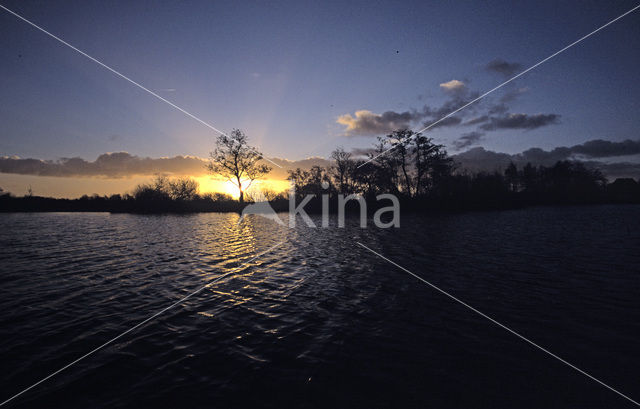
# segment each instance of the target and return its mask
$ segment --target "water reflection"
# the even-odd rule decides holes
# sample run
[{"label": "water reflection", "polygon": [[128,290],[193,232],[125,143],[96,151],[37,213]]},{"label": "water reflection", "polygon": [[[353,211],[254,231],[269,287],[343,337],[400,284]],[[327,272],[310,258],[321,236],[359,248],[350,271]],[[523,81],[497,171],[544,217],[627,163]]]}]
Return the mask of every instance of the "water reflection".
[{"label": "water reflection", "polygon": [[[399,395],[413,399],[405,406],[470,407],[510,406],[515,407],[586,406],[595,401],[615,406],[617,400],[565,369],[549,363],[516,340],[409,280],[404,275],[354,246],[359,240],[405,266],[568,359],[588,368],[624,391],[633,391],[640,357],[634,346],[640,330],[639,284],[640,213],[637,207],[592,207],[426,217],[406,216],[399,230],[359,229],[357,218],[345,229],[313,229],[300,224],[293,230],[253,215],[238,223],[238,214],[210,214],[179,216],[142,216],[95,214],[17,214],[0,216],[0,355],[5,369],[0,376],[6,394],[20,390],[222,274],[234,273],[119,342],[30,392],[21,402],[26,406],[105,407],[198,407],[223,406],[373,407],[397,405]],[[253,256],[286,239],[280,247],[246,264]]]}]

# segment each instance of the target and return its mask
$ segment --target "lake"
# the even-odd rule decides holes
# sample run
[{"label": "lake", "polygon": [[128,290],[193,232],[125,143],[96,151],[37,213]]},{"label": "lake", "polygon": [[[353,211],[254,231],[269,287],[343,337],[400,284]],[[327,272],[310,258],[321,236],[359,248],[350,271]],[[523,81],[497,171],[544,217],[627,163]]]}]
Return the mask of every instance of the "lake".
[{"label": "lake", "polygon": [[[238,223],[238,214],[140,215],[93,213],[0,214],[0,345],[2,401],[17,393],[223,274],[229,274],[199,293],[15,399],[8,407],[122,408],[127,407],[180,408],[289,407],[596,408],[633,408],[633,404],[361,247],[358,241],[636,400],[640,398],[640,206],[588,206],[440,215],[403,215],[399,229],[358,228],[358,218],[348,219],[346,228],[312,229],[301,223],[293,230],[254,215]],[[269,253],[251,258],[283,241]]]}]

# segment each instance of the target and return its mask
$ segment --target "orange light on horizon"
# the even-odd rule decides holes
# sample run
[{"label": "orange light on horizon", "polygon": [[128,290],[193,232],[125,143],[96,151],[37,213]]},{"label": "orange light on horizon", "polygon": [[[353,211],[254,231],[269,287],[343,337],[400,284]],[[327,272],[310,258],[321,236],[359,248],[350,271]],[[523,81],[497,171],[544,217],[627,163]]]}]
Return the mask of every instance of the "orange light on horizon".
[{"label": "orange light on horizon", "polygon": [[[222,193],[230,195],[233,199],[239,199],[239,190],[235,183],[228,180],[216,178],[212,176],[193,177],[199,183],[199,192],[203,194],[206,193]],[[255,180],[251,185],[249,191],[267,190],[279,193],[289,189],[289,183],[287,180],[269,179],[263,180]],[[249,180],[243,182],[243,184],[248,184]]]}]

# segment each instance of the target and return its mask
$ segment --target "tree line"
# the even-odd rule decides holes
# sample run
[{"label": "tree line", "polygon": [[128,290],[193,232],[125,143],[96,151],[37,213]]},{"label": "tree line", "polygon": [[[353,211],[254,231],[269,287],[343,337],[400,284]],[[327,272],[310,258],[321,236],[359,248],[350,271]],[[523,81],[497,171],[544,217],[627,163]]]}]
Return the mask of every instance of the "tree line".
[{"label": "tree line", "polygon": [[328,168],[315,166],[309,170],[297,169],[289,172],[289,178],[295,186],[296,193],[302,196],[309,194],[334,196],[340,193],[361,195],[369,201],[383,193],[393,193],[402,201],[404,209],[417,210],[434,210],[497,209],[546,204],[630,203],[640,203],[640,183],[632,179],[618,179],[610,184],[599,170],[586,167],[581,161],[560,161],[552,166],[538,166],[528,163],[520,169],[513,162],[503,171],[472,173],[460,167],[448,154],[443,145],[435,144],[432,139],[405,129],[379,138],[365,157],[357,157],[341,148],[334,150],[331,156],[334,165]]},{"label": "tree line", "polygon": [[[527,164],[519,169],[513,162],[503,171],[471,173],[459,167],[448,154],[443,145],[435,144],[431,138],[404,128],[379,138],[364,158],[338,148],[331,153],[332,166],[290,170],[288,176],[297,198],[314,195],[307,210],[319,209],[322,195],[335,204],[338,195],[356,195],[372,203],[379,194],[390,193],[397,196],[405,210],[419,211],[436,210],[500,209],[545,204],[640,203],[640,183],[632,179],[618,179],[610,184],[599,170],[586,167],[583,163],[575,161],[560,161],[549,167]],[[150,183],[137,186],[131,194],[104,196],[84,196],[78,199],[58,199],[38,197],[31,193],[23,197],[15,197],[0,190],[0,211],[101,211],[147,213],[164,212],[241,211],[247,202],[268,200],[276,211],[289,210],[289,192],[256,192],[250,190],[252,183],[268,174],[271,168],[263,163],[263,154],[248,144],[248,137],[241,130],[235,130],[218,138],[207,169],[213,174],[233,182],[239,190],[239,199],[220,193],[199,194],[197,181],[187,177],[177,178],[157,177]]]},{"label": "tree line", "polygon": [[164,176],[157,176],[151,183],[139,185],[130,193],[107,195],[85,195],[76,199],[69,199],[41,197],[33,194],[20,197],[15,197],[7,192],[0,194],[0,211],[8,212],[55,211],[67,212],[80,211],[126,213],[177,213],[200,212],[232,212],[241,211],[242,207],[231,196],[221,193],[206,193],[202,194],[198,192],[199,187],[196,180],[186,177],[169,178]]},{"label": "tree line", "polygon": [[432,139],[404,128],[382,137],[377,137],[377,142],[365,158],[358,158],[341,148],[334,150],[331,155],[333,165],[327,169],[315,166],[308,170],[297,169],[289,172],[289,178],[295,185],[296,191],[307,192],[310,188],[312,192],[320,192],[317,188],[322,182],[329,185],[330,193],[357,194],[370,198],[382,193],[390,193],[407,198],[428,196],[439,190],[447,180],[455,173],[455,164],[442,145],[434,144]]}]

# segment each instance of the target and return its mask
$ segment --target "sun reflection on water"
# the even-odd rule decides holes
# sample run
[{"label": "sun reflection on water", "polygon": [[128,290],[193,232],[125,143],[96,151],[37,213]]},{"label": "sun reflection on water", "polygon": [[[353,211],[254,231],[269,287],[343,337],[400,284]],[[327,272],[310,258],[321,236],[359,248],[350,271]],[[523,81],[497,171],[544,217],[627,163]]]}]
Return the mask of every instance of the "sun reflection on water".
[{"label": "sun reflection on water", "polygon": [[[230,308],[235,308],[250,303],[254,298],[256,293],[262,292],[268,283],[269,275],[265,273],[263,257],[269,258],[278,257],[274,254],[264,254],[257,258],[256,256],[283,240],[289,232],[273,222],[259,217],[250,217],[240,220],[240,215],[236,213],[228,213],[216,223],[210,224],[200,230],[201,236],[198,240],[201,252],[208,255],[208,267],[202,270],[203,281],[210,281],[225,274],[230,274],[206,289],[214,303],[207,303],[199,305],[198,315],[209,318],[216,318],[219,313]],[[284,249],[280,247],[273,251],[281,256]]]}]

